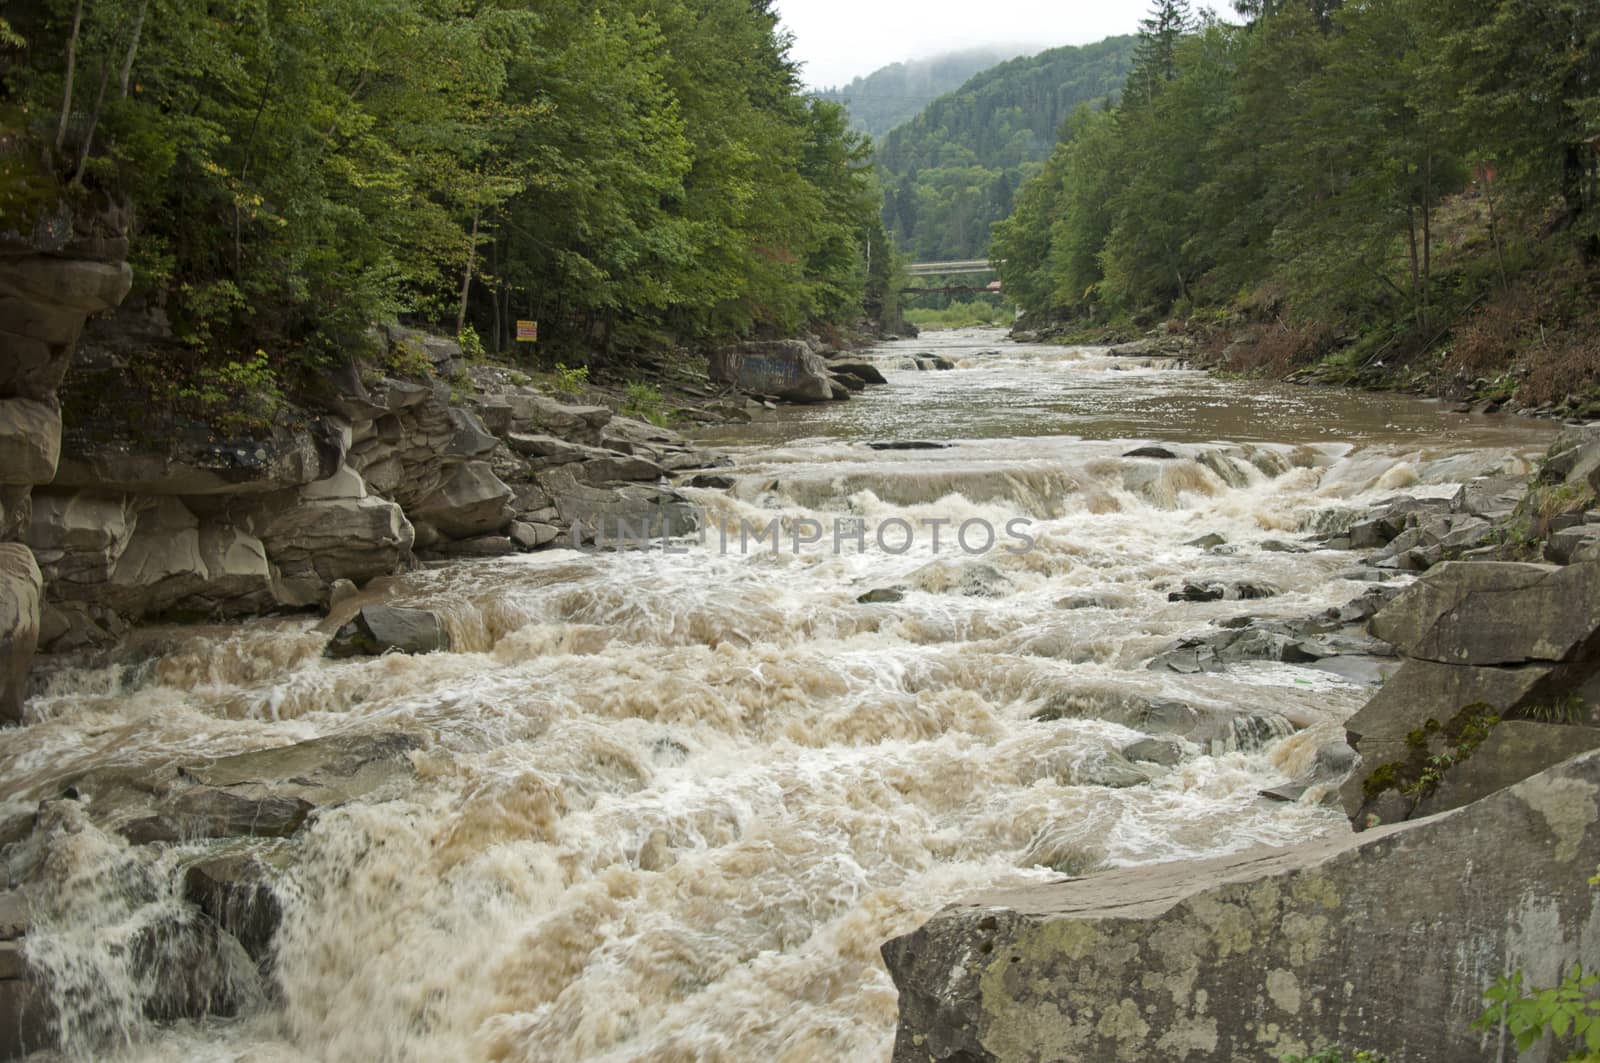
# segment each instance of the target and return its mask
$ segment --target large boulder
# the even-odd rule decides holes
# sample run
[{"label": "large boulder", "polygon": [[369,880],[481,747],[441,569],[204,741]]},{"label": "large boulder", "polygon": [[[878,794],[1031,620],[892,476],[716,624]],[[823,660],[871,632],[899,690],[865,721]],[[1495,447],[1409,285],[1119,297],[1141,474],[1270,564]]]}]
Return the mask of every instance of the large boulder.
[{"label": "large boulder", "polygon": [[19,398],[0,398],[0,484],[25,485],[48,483],[55,477],[60,456],[62,423],[59,409],[54,400]]},{"label": "large boulder", "polygon": [[[1600,671],[1600,562],[1580,562],[1567,567],[1490,562],[1444,564],[1410,587],[1371,620],[1371,631],[1404,653],[1404,664],[1346,725],[1349,741],[1362,760],[1340,791],[1344,807],[1357,829],[1451,808],[1484,792],[1485,787],[1507,785],[1585,747],[1567,705],[1587,699]],[[1522,716],[1537,724],[1542,717],[1556,726],[1517,729],[1500,735],[1496,723]]]},{"label": "large boulder", "polygon": [[[103,583],[110,579],[135,530],[137,518],[124,495],[99,495],[83,492],[63,494],[53,492],[34,496],[26,540],[33,549],[45,577],[60,595],[65,584],[80,587]],[[74,597],[69,589],[64,596]]]},{"label": "large boulder", "polygon": [[137,618],[177,611],[210,615],[240,615],[273,606],[272,571],[262,541],[224,518],[202,520],[179,499],[171,496],[139,499],[81,493],[43,495],[36,499],[28,535],[50,588],[49,597],[56,602],[86,602],[109,607],[125,617]]},{"label": "large boulder", "polygon": [[280,838],[296,833],[316,809],[343,804],[413,773],[410,755],[420,743],[405,733],[370,734],[342,734],[201,762],[134,768],[95,769],[64,781],[59,787],[90,815],[96,825],[140,844],[207,838]]},{"label": "large boulder", "polygon": [[247,527],[263,542],[269,559],[279,572],[274,592],[285,605],[310,605],[322,602],[332,582],[341,578],[359,582],[391,573],[409,560],[416,533],[398,505],[374,497],[302,501],[296,496],[252,512]]},{"label": "large boulder", "polygon": [[450,636],[438,615],[427,610],[376,605],[368,605],[351,620],[339,628],[326,649],[327,656],[337,658],[378,655],[390,651],[408,654],[423,654],[446,651],[451,648]]},{"label": "large boulder", "polygon": [[184,896],[222,929],[235,937],[252,959],[261,965],[270,959],[272,941],[282,921],[283,905],[277,886],[278,870],[256,849],[235,849],[200,859],[185,870],[183,882]]},{"label": "large boulder", "polygon": [[408,515],[416,522],[425,522],[449,539],[464,539],[499,531],[507,527],[514,515],[511,508],[512,490],[496,476],[490,466],[483,462],[470,462],[453,467],[449,478],[437,491],[408,508]]},{"label": "large boulder", "polygon": [[1468,562],[1443,564],[1415,584],[1373,619],[1370,630],[1411,658],[1448,664],[1477,666],[1566,661],[1600,651],[1600,562],[1579,563],[1563,568],[1532,564]]},{"label": "large boulder", "polygon": [[792,402],[811,403],[830,401],[834,395],[826,363],[800,340],[745,343],[718,349],[708,356],[711,379],[751,393],[772,396]]},{"label": "large boulder", "polygon": [[0,724],[20,722],[26,690],[27,673],[39,639],[40,610],[42,577],[29,549],[18,543],[0,543]]},{"label": "large boulder", "polygon": [[[1600,752],[1591,752],[1447,815],[1277,850],[1257,850],[1219,859],[1122,870],[1055,884],[983,894],[946,909],[917,931],[886,943],[882,952],[899,992],[900,1022],[892,1058],[900,1063],[1231,1061],[1269,1063],[1336,1044],[1366,1048],[1411,1063],[1489,1063],[1503,1059],[1499,1039],[1472,1031],[1486,989],[1504,972],[1520,968],[1531,985],[1553,985],[1576,964],[1600,966],[1600,910],[1586,881],[1600,852]],[[1540,1062],[1554,1057],[1542,1046],[1519,1058]]]}]

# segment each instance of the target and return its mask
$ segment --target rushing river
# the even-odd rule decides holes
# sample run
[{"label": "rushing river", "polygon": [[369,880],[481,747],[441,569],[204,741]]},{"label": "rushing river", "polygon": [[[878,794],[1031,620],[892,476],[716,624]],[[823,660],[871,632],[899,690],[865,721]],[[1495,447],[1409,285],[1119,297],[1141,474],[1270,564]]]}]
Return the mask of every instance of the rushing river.
[{"label": "rushing river", "polygon": [[[444,612],[458,653],[325,662],[326,628],[307,618],[144,633],[161,654],[150,666],[55,672],[29,711],[38,721],[0,744],[0,790],[11,808],[29,806],[83,769],[187,762],[337,733],[405,733],[420,739],[416,778],[318,814],[297,841],[274,979],[241,1018],[154,1027],[144,1022],[126,945],[144,924],[170,916],[181,867],[205,847],[135,848],[83,821],[47,840],[54,886],[29,945],[57,979],[78,1055],[163,1060],[883,1061],[892,1043],[896,999],[877,948],[969,890],[1302,840],[1345,828],[1340,814],[1315,802],[1273,803],[1257,793],[1298,773],[1371,691],[1316,668],[1260,663],[1197,676],[1148,671],[1143,663],[1174,638],[1240,614],[1302,618],[1360,595],[1355,554],[1262,548],[1340,527],[1372,502],[1401,493],[1448,495],[1475,474],[1525,471],[1554,429],[1537,423],[1455,415],[1420,400],[1231,382],[1084,350],[1012,345],[995,333],[964,331],[869,351],[890,382],[843,404],[783,410],[705,435],[736,458],[731,490],[687,490],[721,528],[782,519],[785,535],[815,519],[830,539],[801,551],[723,548],[716,534],[675,548],[605,555],[564,550],[433,569],[397,580],[394,600]],[[1280,714],[1301,730],[1268,744],[1220,743],[1138,786],[1107,787],[1104,768],[1140,734],[1095,712],[1133,697]],[[830,541],[839,518],[950,522],[938,557],[924,534],[909,552]],[[1023,520],[1033,549],[969,555],[949,541],[961,523]],[[1269,584],[1280,593],[1261,602],[1169,602],[1168,593],[1196,577]],[[910,356],[928,350],[957,362],[954,372],[918,372]],[[1152,440],[1174,449],[1178,461],[1121,456]],[[941,449],[875,450],[870,442],[948,443]],[[899,587],[903,600],[861,605],[859,595]],[[1227,539],[1228,551],[1184,544],[1210,533]],[[1050,701],[1075,707],[1058,719],[1032,718]]]}]

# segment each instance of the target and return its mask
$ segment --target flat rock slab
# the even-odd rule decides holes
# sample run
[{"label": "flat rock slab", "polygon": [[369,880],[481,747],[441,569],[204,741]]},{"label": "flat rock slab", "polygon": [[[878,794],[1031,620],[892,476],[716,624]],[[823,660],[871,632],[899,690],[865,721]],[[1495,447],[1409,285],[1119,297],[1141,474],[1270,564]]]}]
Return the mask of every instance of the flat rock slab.
[{"label": "flat rock slab", "polygon": [[1469,1029],[1482,1008],[1482,992],[1504,971],[1521,967],[1531,985],[1552,985],[1571,964],[1600,965],[1600,911],[1586,882],[1600,848],[1600,753],[1588,753],[1462,810],[1427,819],[1281,850],[1256,850],[1221,859],[1129,869],[1051,885],[983,894],[945,910],[912,934],[888,942],[881,951],[900,994],[894,1063],[1042,1063],[1271,1061],[1337,1044],[1358,1045],[1409,1063],[1489,1063],[1500,1058],[1497,1042]]},{"label": "flat rock slab", "polygon": [[1443,564],[1401,595],[1372,620],[1372,632],[1410,657],[1442,663],[1474,666],[1567,661],[1599,649],[1588,644],[1600,627],[1600,562],[1587,562],[1560,568],[1530,564],[1477,562]]},{"label": "flat rock slab", "polygon": [[409,754],[421,745],[415,737],[401,732],[369,735],[336,735],[271,749],[245,753],[179,769],[182,777],[203,785],[249,793],[267,792],[299,798],[320,806],[344,802],[369,793],[390,780],[412,772]]}]

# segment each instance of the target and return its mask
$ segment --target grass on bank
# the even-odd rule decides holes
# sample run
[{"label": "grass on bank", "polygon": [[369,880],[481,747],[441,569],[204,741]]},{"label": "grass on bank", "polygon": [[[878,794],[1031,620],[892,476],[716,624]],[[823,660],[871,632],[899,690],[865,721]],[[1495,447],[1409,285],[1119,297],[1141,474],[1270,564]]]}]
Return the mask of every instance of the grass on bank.
[{"label": "grass on bank", "polygon": [[919,329],[930,330],[940,330],[979,327],[1002,327],[1011,325],[1015,317],[1015,309],[1010,305],[986,299],[954,302],[942,309],[907,307],[904,311],[905,320]]}]

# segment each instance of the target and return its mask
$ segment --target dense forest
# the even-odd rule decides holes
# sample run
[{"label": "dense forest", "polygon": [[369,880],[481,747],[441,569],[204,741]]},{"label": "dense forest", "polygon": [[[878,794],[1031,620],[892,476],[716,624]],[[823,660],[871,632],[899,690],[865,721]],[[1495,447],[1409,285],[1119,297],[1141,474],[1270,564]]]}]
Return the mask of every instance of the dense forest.
[{"label": "dense forest", "polygon": [[1590,0],[1256,0],[1241,6],[1244,26],[1192,15],[1181,0],[1161,0],[1147,21],[1120,106],[1079,108],[1045,168],[1020,191],[1013,216],[997,227],[991,249],[1008,293],[1027,310],[1075,320],[1151,323],[1169,316],[1254,327],[1235,367],[1245,370],[1320,363],[1329,378],[1354,379],[1377,368],[1408,370],[1541,403],[1576,394],[1600,379],[1600,214],[1600,2]]},{"label": "dense forest", "polygon": [[1062,124],[1080,104],[1101,102],[1121,88],[1129,70],[1135,38],[1122,36],[1084,47],[1064,47],[1003,63],[978,75],[882,139],[876,156],[885,190],[885,221],[905,255],[920,262],[981,258],[988,244],[992,225],[1010,214],[1016,189],[1049,156]]},{"label": "dense forest", "polygon": [[359,347],[373,322],[398,317],[506,348],[516,318],[538,320],[542,351],[640,352],[859,319],[868,295],[867,244],[874,246],[875,297],[882,298],[891,264],[865,138],[849,129],[842,106],[805,97],[768,0],[223,0],[198,6],[173,0],[44,0],[8,7],[0,29],[0,230],[25,234],[62,199],[132,204],[135,301],[166,316],[177,348],[200,360],[224,361],[264,349],[279,367]]},{"label": "dense forest", "polygon": [[962,85],[975,75],[1013,57],[1030,50],[1018,44],[1010,47],[987,46],[891,64],[841,86],[819,89],[813,95],[845,104],[848,110],[852,127],[875,138],[880,138],[894,128],[912,119],[940,97]]}]

